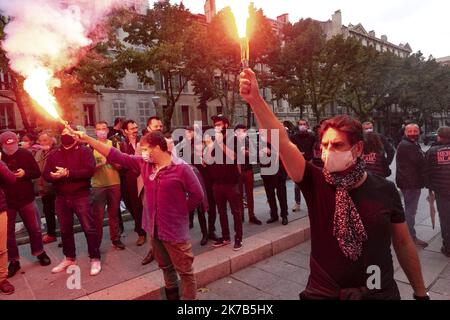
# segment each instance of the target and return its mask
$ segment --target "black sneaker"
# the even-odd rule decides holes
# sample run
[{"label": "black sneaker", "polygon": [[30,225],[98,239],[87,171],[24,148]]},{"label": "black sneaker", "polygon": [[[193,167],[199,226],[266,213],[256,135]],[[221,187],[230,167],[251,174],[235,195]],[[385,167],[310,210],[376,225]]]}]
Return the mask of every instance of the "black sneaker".
[{"label": "black sneaker", "polygon": [[283,218],[282,216],[282,225],[287,225],[288,223],[288,219],[285,215]]},{"label": "black sneaker", "polygon": [[118,240],[112,241],[112,244],[115,249],[120,250],[124,250],[125,248],[125,246],[120,239]]},{"label": "black sneaker", "polygon": [[8,266],[8,278],[10,278],[14,276],[21,268],[20,263],[19,261],[11,261]]},{"label": "black sneaker", "polygon": [[250,216],[249,222],[253,224],[260,225],[262,224],[262,222],[254,216],[252,216],[251,218]]},{"label": "black sneaker", "polygon": [[225,238],[225,240],[221,238],[220,238],[212,245],[214,248],[218,248],[229,244],[232,242],[230,240],[226,240]]},{"label": "black sneaker", "polygon": [[236,251],[240,250],[242,247],[242,241],[240,240],[235,240],[235,244],[234,245],[233,250]]},{"label": "black sneaker", "polygon": [[271,218],[265,222],[268,224],[270,224],[278,221],[278,218]]},{"label": "black sneaker", "polygon": [[200,244],[202,246],[206,245],[208,241],[208,235],[206,234],[205,233],[202,237]]},{"label": "black sneaker", "polygon": [[47,266],[51,264],[51,260],[50,259],[46,253],[47,252],[43,252],[43,253],[37,256],[37,257],[39,261],[41,266]]}]

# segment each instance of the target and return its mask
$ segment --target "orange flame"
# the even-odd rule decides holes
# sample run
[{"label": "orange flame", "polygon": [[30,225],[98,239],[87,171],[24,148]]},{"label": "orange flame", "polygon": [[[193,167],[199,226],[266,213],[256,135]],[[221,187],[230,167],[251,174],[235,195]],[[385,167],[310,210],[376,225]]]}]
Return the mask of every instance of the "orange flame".
[{"label": "orange flame", "polygon": [[52,93],[55,88],[60,86],[60,81],[54,77],[52,72],[48,69],[43,67],[39,67],[30,73],[24,83],[24,88],[27,93],[55,119],[59,119],[60,117],[57,110],[57,102],[55,97]]},{"label": "orange flame", "polygon": [[238,34],[239,38],[245,38],[248,36],[247,31],[247,22],[249,18],[249,2],[244,0],[235,1],[237,0],[231,2],[230,7],[235,18]]}]

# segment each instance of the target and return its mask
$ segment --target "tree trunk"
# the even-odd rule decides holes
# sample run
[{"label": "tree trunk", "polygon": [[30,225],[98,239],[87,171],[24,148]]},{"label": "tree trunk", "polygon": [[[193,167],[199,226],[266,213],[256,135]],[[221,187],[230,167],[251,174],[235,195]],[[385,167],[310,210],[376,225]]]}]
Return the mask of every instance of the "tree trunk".
[{"label": "tree trunk", "polygon": [[171,119],[172,119],[175,107],[174,103],[170,102],[171,103],[168,102],[167,106],[163,107],[163,130],[165,134],[171,130]]}]

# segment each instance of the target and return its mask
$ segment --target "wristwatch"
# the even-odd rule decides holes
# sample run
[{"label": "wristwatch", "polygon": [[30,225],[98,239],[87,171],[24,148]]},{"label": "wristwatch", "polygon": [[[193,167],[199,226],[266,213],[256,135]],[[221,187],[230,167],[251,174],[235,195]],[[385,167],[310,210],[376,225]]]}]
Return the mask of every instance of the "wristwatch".
[{"label": "wristwatch", "polygon": [[415,295],[415,293],[413,294],[413,298],[416,300],[430,300],[430,297],[428,292],[427,291],[425,296],[419,296]]}]

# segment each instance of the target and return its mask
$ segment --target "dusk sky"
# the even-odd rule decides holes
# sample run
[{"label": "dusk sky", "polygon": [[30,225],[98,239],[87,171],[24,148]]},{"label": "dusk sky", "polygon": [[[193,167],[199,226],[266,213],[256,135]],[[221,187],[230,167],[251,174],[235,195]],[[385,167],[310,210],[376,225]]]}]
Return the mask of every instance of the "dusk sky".
[{"label": "dusk sky", "polygon": [[[322,0],[314,1],[292,0],[253,0],[255,7],[262,8],[266,16],[273,18],[284,13],[289,13],[291,22],[297,21],[301,18],[311,18],[323,21],[330,19],[332,14],[337,10],[341,10],[344,25],[361,23],[367,31],[375,30],[377,38],[384,34],[388,36],[388,41],[396,44],[409,42],[414,52],[421,50],[427,56],[431,54],[436,58],[450,55],[450,20],[448,16],[450,9],[450,0],[380,0],[376,1],[358,0]],[[184,5],[194,13],[203,13],[204,0],[183,0]],[[218,10],[234,2],[243,3],[251,0],[216,0]],[[171,0],[171,3],[179,3],[181,0]],[[149,0],[151,4],[156,1]]]}]

